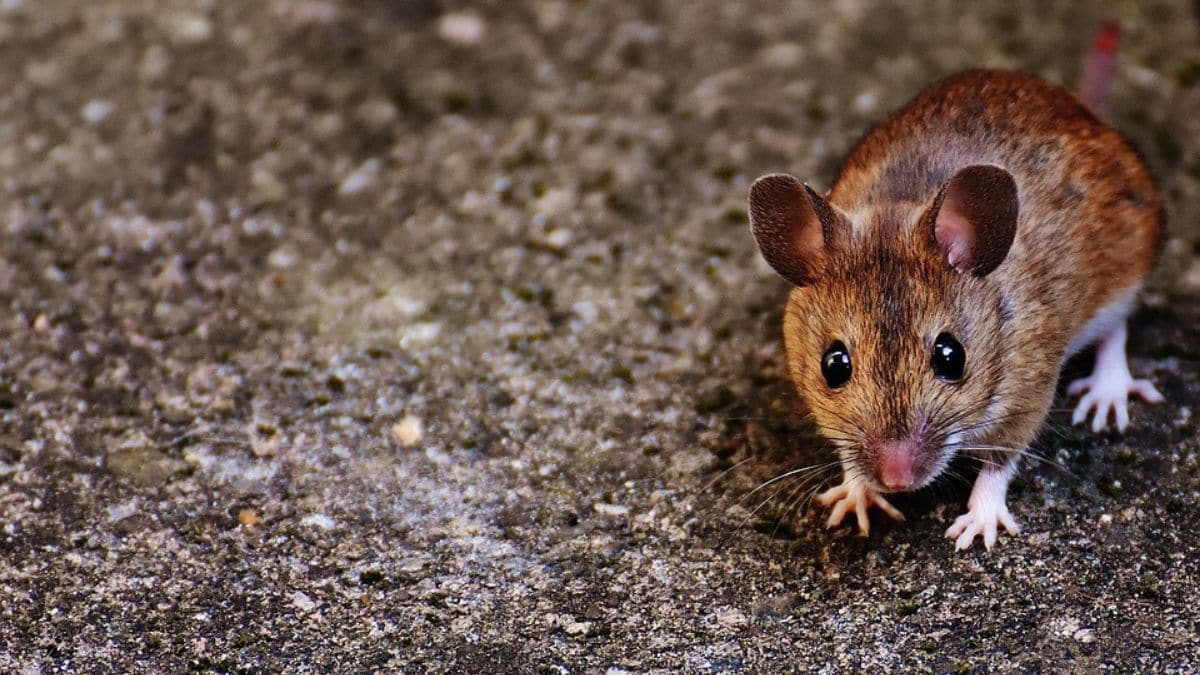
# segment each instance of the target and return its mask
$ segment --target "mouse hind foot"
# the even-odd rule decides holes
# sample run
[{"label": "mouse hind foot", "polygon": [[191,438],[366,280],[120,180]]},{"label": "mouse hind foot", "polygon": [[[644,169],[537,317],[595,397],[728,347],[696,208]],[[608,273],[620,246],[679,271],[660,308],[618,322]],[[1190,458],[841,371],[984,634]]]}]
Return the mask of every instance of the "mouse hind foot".
[{"label": "mouse hind foot", "polygon": [[1163,397],[1149,380],[1132,378],[1126,359],[1125,348],[1127,332],[1126,323],[1122,320],[1100,338],[1097,347],[1095,365],[1090,376],[1076,380],[1068,386],[1068,395],[1081,397],[1072,417],[1072,424],[1076,425],[1085,422],[1090,412],[1094,411],[1091,427],[1093,432],[1099,432],[1106,426],[1111,413],[1118,431],[1124,431],[1129,423],[1128,402],[1130,394],[1136,394],[1151,404],[1161,402]]}]

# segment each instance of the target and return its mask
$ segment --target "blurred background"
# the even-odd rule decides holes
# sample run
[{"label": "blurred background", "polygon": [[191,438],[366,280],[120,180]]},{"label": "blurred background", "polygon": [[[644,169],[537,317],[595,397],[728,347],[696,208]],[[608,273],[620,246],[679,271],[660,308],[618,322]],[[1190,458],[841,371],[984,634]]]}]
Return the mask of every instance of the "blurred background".
[{"label": "blurred background", "polygon": [[[0,481],[0,664],[7,670],[86,669],[103,662],[118,670],[366,669],[761,672],[809,666],[938,670],[1185,667],[1196,647],[1197,444],[1200,151],[1200,55],[1196,9],[1188,2],[840,2],[519,0],[74,1],[1,0],[0,17]],[[783,371],[779,323],[786,287],[759,261],[746,227],[745,190],[757,174],[785,170],[825,189],[856,139],[933,79],[970,66],[1017,68],[1074,87],[1088,46],[1104,19],[1123,27],[1111,115],[1161,180],[1171,233],[1130,335],[1134,371],[1155,378],[1168,403],[1134,408],[1134,431],[1124,438],[1072,431],[1059,419],[1040,449],[1066,468],[1026,467],[1011,502],[1027,533],[989,554],[954,555],[940,534],[966,498],[953,485],[907,502],[910,523],[878,526],[867,541],[821,530],[799,484],[751,493],[767,477],[816,457]]]}]

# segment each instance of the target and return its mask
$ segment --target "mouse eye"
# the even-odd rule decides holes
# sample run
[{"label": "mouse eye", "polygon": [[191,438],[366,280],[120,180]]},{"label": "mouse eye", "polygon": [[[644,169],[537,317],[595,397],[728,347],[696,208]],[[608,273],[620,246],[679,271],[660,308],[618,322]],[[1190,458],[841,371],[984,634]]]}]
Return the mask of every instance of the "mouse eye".
[{"label": "mouse eye", "polygon": [[936,377],[943,380],[956,381],[962,377],[965,364],[965,351],[961,344],[949,333],[943,332],[937,336],[933,348],[931,364]]},{"label": "mouse eye", "polygon": [[850,355],[844,344],[840,341],[835,341],[824,354],[821,361],[822,375],[830,388],[839,388],[848,382],[851,376],[852,370]]}]

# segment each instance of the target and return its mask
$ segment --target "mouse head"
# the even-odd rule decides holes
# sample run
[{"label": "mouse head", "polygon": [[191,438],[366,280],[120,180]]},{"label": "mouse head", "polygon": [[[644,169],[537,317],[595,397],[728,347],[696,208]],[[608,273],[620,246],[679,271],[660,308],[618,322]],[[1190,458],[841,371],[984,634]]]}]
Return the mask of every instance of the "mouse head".
[{"label": "mouse head", "polygon": [[1005,260],[1014,237],[1018,210],[1017,186],[1010,173],[993,165],[966,166],[951,177],[928,204],[900,204],[848,215],[790,175],[767,175],[755,181],[750,193],[751,228],[760,251],[774,270],[794,285],[785,316],[784,328],[790,374],[824,435],[838,446],[844,468],[883,492],[911,490],[929,483],[945,469],[950,459],[996,420],[989,410],[1002,379],[1000,336],[1006,308],[998,286],[987,277]]}]

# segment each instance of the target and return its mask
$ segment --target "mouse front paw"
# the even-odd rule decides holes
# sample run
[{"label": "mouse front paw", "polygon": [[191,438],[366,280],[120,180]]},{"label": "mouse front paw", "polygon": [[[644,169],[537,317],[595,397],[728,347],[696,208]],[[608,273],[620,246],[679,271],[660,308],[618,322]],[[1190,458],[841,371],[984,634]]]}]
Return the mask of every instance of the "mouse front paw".
[{"label": "mouse front paw", "polygon": [[945,533],[946,538],[955,539],[955,549],[960,550],[970,549],[976,536],[982,536],[985,547],[989,551],[998,538],[998,529],[1001,525],[1010,534],[1019,534],[1020,528],[1010,513],[1002,498],[998,501],[992,500],[970,506],[967,513],[958,517]]},{"label": "mouse front paw", "polygon": [[825,506],[833,506],[826,524],[827,528],[832,528],[841,524],[848,513],[854,512],[859,528],[859,536],[866,537],[869,533],[869,520],[868,509],[874,505],[894,520],[903,521],[904,517],[902,513],[888,502],[882,495],[860,481],[847,478],[843,483],[823,492],[816,497],[817,501]]}]

